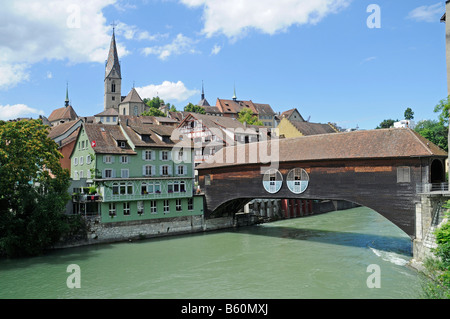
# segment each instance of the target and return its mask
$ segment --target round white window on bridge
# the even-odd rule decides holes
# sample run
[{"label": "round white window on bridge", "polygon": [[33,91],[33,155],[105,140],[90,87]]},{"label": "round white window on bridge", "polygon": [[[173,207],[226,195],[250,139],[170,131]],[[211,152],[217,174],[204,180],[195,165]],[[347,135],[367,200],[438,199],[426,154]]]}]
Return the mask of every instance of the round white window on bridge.
[{"label": "round white window on bridge", "polygon": [[267,171],[266,171],[263,178],[263,185],[266,191],[273,194],[278,192],[281,188],[283,180],[282,174],[277,170],[275,169],[271,169]]},{"label": "round white window on bridge", "polygon": [[309,176],[307,172],[303,169],[301,168],[297,168],[290,170],[287,176],[287,185],[290,191],[296,194],[300,194],[304,192],[307,188],[309,183]]}]

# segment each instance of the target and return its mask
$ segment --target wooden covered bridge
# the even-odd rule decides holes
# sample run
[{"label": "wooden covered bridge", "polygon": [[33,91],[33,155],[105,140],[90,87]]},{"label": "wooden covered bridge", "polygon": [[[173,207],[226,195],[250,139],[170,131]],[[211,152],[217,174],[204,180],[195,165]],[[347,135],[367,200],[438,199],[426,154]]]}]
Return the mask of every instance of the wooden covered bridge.
[{"label": "wooden covered bridge", "polygon": [[413,238],[415,234],[415,204],[419,199],[417,190],[427,185],[445,183],[445,161],[447,153],[408,128],[399,128],[316,135],[286,139],[276,139],[224,148],[207,162],[198,166],[199,186],[205,194],[205,217],[210,218],[236,212],[252,199],[312,199],[345,200],[373,209],[396,225]]}]

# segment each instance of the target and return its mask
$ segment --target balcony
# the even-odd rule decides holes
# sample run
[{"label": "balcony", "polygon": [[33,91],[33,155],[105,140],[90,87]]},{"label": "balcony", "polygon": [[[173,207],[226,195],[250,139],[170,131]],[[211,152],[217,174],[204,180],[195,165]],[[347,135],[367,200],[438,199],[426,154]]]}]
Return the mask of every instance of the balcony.
[{"label": "balcony", "polygon": [[416,193],[419,194],[446,194],[450,195],[449,190],[449,186],[448,182],[444,182],[446,183],[420,183],[416,184]]},{"label": "balcony", "polygon": [[103,199],[101,195],[97,194],[73,194],[72,196],[72,200],[74,203],[78,202],[82,203],[89,202],[99,202],[103,201]]}]

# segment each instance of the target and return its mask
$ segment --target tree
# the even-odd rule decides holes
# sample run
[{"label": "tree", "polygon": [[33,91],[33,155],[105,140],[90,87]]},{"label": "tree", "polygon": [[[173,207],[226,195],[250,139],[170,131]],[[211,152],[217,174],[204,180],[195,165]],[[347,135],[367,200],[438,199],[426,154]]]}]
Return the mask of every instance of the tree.
[{"label": "tree", "polygon": [[387,128],[391,128],[394,124],[394,123],[398,121],[399,120],[386,119],[382,121],[376,128],[377,129]]},{"label": "tree", "polygon": [[411,108],[408,107],[405,111],[404,113],[404,117],[406,120],[410,120],[414,119],[414,113]]},{"label": "tree", "polygon": [[425,120],[419,122],[415,128],[415,131],[419,133],[419,134],[446,151],[448,151],[448,127],[444,126],[442,122],[434,120]]},{"label": "tree", "polygon": [[151,106],[149,110],[142,113],[141,116],[151,116],[166,117],[166,114],[160,110],[156,108],[152,107]]},{"label": "tree", "polygon": [[67,202],[70,198],[68,193],[69,181],[69,172],[61,167],[59,160],[62,156],[59,152],[57,144],[48,137],[48,126],[43,125],[41,120],[22,120],[15,122],[8,122],[0,121],[0,254],[5,254],[9,256],[32,255],[40,254],[47,248],[58,241],[69,229],[66,218],[63,213]]},{"label": "tree", "polygon": [[189,103],[184,109],[185,112],[189,112],[196,113],[205,114],[205,109],[203,107]]},{"label": "tree", "polygon": [[242,123],[246,122],[249,125],[263,125],[262,121],[258,120],[257,116],[254,116],[252,110],[248,108],[243,108],[238,114],[238,120]]},{"label": "tree", "polygon": [[435,113],[439,113],[439,120],[442,124],[447,125],[448,125],[449,119],[450,99],[449,101],[450,96],[445,99],[443,99],[435,106],[434,111]]},{"label": "tree", "polygon": [[152,99],[146,98],[143,99],[143,102],[147,105],[151,107],[149,108],[154,108],[159,109],[161,105],[165,105],[164,100],[163,100],[158,97],[153,97]]}]

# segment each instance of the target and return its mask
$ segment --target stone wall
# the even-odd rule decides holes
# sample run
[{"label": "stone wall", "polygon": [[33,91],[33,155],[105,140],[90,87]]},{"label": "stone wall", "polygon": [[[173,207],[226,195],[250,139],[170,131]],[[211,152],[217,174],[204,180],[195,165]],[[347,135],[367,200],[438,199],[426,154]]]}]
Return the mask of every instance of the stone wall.
[{"label": "stone wall", "polygon": [[234,227],[234,221],[232,217],[226,217],[210,219],[206,219],[201,215],[167,218],[139,221],[108,223],[101,223],[99,218],[92,218],[88,219],[88,235],[86,240],[67,243],[61,243],[53,248],[64,248],[88,245],[106,243],[125,241],[130,241],[148,238],[202,232]]},{"label": "stone wall", "polygon": [[448,197],[440,195],[424,194],[420,196],[420,201],[416,203],[416,235],[413,241],[413,256],[414,262],[423,262],[426,258],[433,257],[432,249],[437,247],[435,240],[434,232],[442,222],[444,217],[444,210],[442,206],[448,199]]}]

